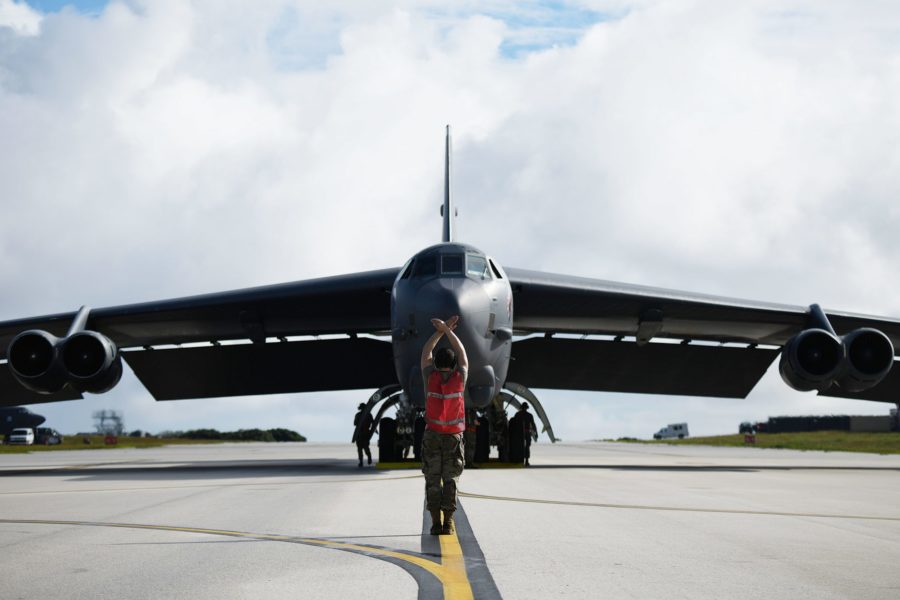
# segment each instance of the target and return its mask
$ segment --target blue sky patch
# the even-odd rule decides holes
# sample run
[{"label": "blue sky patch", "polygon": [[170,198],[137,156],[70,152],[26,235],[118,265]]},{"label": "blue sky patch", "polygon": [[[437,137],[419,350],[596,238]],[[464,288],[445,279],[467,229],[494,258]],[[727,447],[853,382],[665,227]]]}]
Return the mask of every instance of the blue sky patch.
[{"label": "blue sky patch", "polygon": [[100,14],[109,2],[109,0],[27,0],[27,4],[33,8],[43,13],[52,13],[61,11],[65,6],[72,6],[79,12],[83,14],[96,15]]}]

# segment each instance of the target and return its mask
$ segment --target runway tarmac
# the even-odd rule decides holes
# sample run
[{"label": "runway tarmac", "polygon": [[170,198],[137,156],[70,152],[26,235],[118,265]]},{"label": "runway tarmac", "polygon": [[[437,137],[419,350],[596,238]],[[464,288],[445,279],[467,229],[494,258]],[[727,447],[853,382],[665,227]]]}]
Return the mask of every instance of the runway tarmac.
[{"label": "runway tarmac", "polygon": [[897,599],[900,587],[900,456],[600,443],[534,445],[531,469],[469,470],[463,474],[459,535],[429,537],[423,513],[423,480],[416,470],[358,469],[351,444],[240,444],[0,455],[0,592],[3,598],[512,598],[812,598]]}]

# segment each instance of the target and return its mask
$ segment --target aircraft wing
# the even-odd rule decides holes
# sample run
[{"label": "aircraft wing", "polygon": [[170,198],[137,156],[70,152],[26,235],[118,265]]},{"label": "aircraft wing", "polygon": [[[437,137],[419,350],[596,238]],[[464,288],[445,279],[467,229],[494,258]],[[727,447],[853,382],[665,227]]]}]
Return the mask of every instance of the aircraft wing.
[{"label": "aircraft wing", "polygon": [[[511,268],[505,269],[514,293],[514,325],[516,334],[543,333],[544,337],[531,337],[514,343],[508,379],[528,387],[729,397],[746,397],[779,353],[782,345],[808,325],[808,309],[804,307],[743,300]],[[894,343],[895,353],[900,347],[900,320],[896,319],[825,311],[838,336],[860,327],[872,327],[883,331]],[[900,398],[900,369],[893,368],[884,381],[864,392],[850,393],[833,386],[822,395],[895,402]],[[571,339],[553,334],[606,335],[615,339]]]},{"label": "aircraft wing", "polygon": [[[393,268],[240,290],[92,310],[86,328],[107,335],[121,350],[124,359],[156,399],[171,399],[379,387],[395,380],[390,344],[355,334],[387,334],[390,329],[390,291],[399,268]],[[73,312],[0,323],[0,361],[5,359],[8,345],[15,335],[29,329],[41,329],[63,337],[77,312]],[[80,394],[67,388],[58,394],[44,396],[26,391],[13,380],[6,364],[0,364],[0,406],[80,398]],[[349,334],[345,339],[286,341],[289,336],[317,336],[330,334]],[[188,348],[154,348],[158,346],[198,343],[210,343]],[[374,365],[364,369],[347,369],[347,365],[365,364],[374,361]],[[244,340],[248,343],[218,344],[230,340]]]}]

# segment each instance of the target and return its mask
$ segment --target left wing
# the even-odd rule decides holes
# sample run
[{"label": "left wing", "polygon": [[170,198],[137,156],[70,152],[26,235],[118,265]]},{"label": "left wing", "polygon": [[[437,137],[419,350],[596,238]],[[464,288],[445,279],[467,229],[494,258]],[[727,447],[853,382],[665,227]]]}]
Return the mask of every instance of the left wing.
[{"label": "left wing", "polygon": [[[389,343],[359,337],[355,334],[387,334],[390,329],[390,290],[399,270],[394,268],[255,288],[92,310],[86,328],[103,334],[113,342],[140,379],[157,399],[166,399],[379,387],[395,380]],[[0,360],[5,359],[9,343],[17,334],[30,329],[40,329],[62,338],[77,314],[73,312],[0,323]],[[80,394],[67,386],[62,392],[47,396],[25,391],[12,377],[7,364],[0,364],[0,406],[81,398]],[[330,334],[349,334],[349,340],[287,341],[288,336],[315,336]],[[352,373],[337,372],[335,364],[363,364],[369,361],[375,365]],[[159,349],[154,346],[191,343],[210,342],[206,347]],[[222,340],[250,340],[249,344],[219,345]],[[278,343],[266,340],[280,337]]]},{"label": "left wing", "polygon": [[[736,299],[562,275],[506,268],[514,296],[514,326],[517,334],[542,333],[546,336],[514,342],[508,379],[530,387],[730,397],[745,397],[779,354],[781,348],[761,348],[757,345],[782,346],[793,336],[809,326],[809,310],[803,307]],[[838,336],[860,327],[873,327],[887,334],[896,349],[900,349],[900,320],[825,311]],[[826,395],[895,402],[900,398],[900,370],[892,369],[884,381],[864,392],[850,393],[835,386],[821,393]],[[615,340],[556,338],[552,334],[615,335]],[[633,336],[635,344],[623,340]]]}]

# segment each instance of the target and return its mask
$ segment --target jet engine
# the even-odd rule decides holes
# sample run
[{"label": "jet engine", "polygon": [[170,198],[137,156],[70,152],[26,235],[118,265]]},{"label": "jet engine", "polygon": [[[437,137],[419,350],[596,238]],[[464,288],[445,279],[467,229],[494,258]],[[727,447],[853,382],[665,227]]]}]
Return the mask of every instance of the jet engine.
[{"label": "jet engine", "polygon": [[78,390],[93,393],[104,393],[113,388],[120,380],[122,373],[121,357],[115,344],[104,335],[91,331],[82,331],[69,336],[62,341],[60,353],[62,363],[70,384]]},{"label": "jet engine", "polygon": [[105,336],[97,332],[82,330],[61,339],[45,331],[39,330],[29,330],[15,337],[8,348],[7,357],[12,374],[25,388],[38,393],[47,394],[59,392],[67,383],[81,392],[103,393],[113,388],[120,380],[122,373],[121,357],[115,344]]},{"label": "jet engine", "polygon": [[7,357],[10,369],[16,380],[27,389],[39,393],[46,394],[58,392],[67,382],[65,374],[59,365],[58,356],[59,338],[45,331],[39,330],[30,330],[17,335],[8,346]]},{"label": "jet engine", "polygon": [[859,328],[842,337],[846,358],[844,370],[836,382],[842,389],[851,392],[859,392],[870,388],[881,382],[891,369],[894,361],[894,347],[889,338],[881,331],[870,328]]},{"label": "jet engine", "polygon": [[783,380],[791,387],[799,391],[823,390],[829,387],[842,370],[845,354],[844,344],[835,335],[823,329],[814,328],[802,331],[790,339],[783,347],[779,368]]}]

